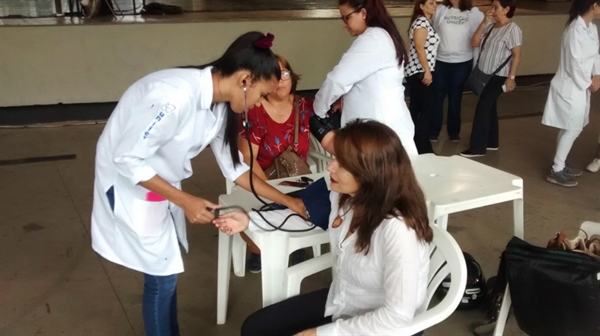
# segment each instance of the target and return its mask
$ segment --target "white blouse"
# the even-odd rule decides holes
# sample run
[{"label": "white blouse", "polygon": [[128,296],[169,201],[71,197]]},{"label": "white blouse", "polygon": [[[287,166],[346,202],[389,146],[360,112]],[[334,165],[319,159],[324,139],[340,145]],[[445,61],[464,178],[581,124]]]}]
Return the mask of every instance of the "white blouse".
[{"label": "white blouse", "polygon": [[[426,298],[429,263],[429,245],[418,240],[415,231],[407,227],[401,217],[385,219],[373,234],[368,255],[363,252],[357,252],[355,246],[358,234],[354,233],[344,240],[351,224],[353,212],[338,209],[339,194],[332,191],[330,197],[332,205],[329,229],[332,253],[334,257],[333,280],[327,299],[325,316],[332,316],[332,323],[317,328],[317,335],[398,335],[403,333],[402,328],[411,324],[414,317],[425,310],[424,302]],[[339,215],[342,219],[341,225],[337,226],[335,220]]]}]

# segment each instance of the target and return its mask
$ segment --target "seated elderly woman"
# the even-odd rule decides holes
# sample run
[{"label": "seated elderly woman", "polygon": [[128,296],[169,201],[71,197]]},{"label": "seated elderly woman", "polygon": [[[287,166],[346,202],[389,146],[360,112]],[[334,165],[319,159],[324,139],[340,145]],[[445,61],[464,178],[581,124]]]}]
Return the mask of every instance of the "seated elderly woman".
[{"label": "seated elderly woman", "polygon": [[[249,127],[248,131],[241,126],[238,147],[243,154],[245,163],[249,165],[253,159],[253,172],[263,180],[278,178],[274,169],[268,170],[279,156],[289,148],[303,161],[307,161],[310,144],[310,134],[312,133],[326,149],[333,136],[332,130],[339,127],[339,114],[326,119],[321,119],[314,115],[312,99],[301,97],[295,94],[300,76],[293,71],[288,61],[280,55],[276,55],[281,69],[281,78],[276,89],[268,95],[260,100],[260,104],[248,111]],[[243,234],[243,238],[248,244],[250,252],[250,258],[247,264],[249,272],[256,273],[261,271],[260,249]],[[292,255],[293,262],[303,260],[302,250]]]},{"label": "seated elderly woman", "polygon": [[[242,327],[242,335],[395,335],[402,334],[402,328],[410,324],[416,314],[424,311],[429,263],[429,244],[434,237],[428,221],[424,195],[418,184],[409,159],[396,133],[388,127],[376,121],[353,121],[335,133],[334,146],[337,158],[328,165],[331,181],[331,206],[329,230],[334,261],[333,270],[333,281],[329,288],[291,298],[260,310],[248,317]],[[227,213],[213,221],[224,232],[232,234],[248,228],[249,220],[245,213]]]}]

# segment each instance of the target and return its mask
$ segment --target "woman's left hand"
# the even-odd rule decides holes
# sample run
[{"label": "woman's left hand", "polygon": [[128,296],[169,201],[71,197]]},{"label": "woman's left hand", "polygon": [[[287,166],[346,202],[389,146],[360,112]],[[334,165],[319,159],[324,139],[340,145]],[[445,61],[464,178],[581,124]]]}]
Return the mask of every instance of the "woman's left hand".
[{"label": "woman's left hand", "polygon": [[316,330],[315,328],[311,328],[313,329],[308,329],[301,332],[295,335],[298,336],[315,336],[317,335]]},{"label": "woman's left hand", "polygon": [[235,211],[221,215],[217,218],[213,220],[213,224],[221,231],[229,235],[241,232],[248,228],[250,219],[246,213]]},{"label": "woman's left hand", "polygon": [[516,88],[516,84],[515,80],[509,78],[505,81],[506,91],[506,92],[510,92],[514,90]]}]

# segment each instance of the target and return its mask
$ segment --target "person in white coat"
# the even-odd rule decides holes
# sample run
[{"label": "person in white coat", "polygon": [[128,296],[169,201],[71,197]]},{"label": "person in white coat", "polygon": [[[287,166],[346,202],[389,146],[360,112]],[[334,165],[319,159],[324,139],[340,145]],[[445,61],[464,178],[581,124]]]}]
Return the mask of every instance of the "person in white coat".
[{"label": "person in white coat", "polygon": [[[355,119],[372,119],[386,124],[398,134],[409,156],[419,155],[413,140],[414,127],[409,110],[404,99],[404,87],[402,83],[404,76],[404,64],[408,58],[404,43],[382,0],[339,0],[339,9],[346,31],[357,38],[335,68],[329,73],[316,95],[314,103],[314,113],[323,118],[329,110],[342,111],[341,122],[342,126]],[[332,153],[334,149],[330,147],[325,149]]]},{"label": "person in white coat", "polygon": [[[250,173],[237,149],[238,115],[249,105],[253,105],[276,87],[280,76],[279,63],[270,48],[274,37],[254,31],[240,36],[227,50],[221,58],[207,66],[194,69],[171,69],[155,72],[137,81],[124,93],[108,121],[97,145],[95,168],[94,197],[91,225],[93,249],[109,261],[143,273],[145,278],[142,311],[147,335],[178,335],[176,288],[177,274],[185,271],[179,245],[188,250],[185,216],[191,224],[210,223],[213,219],[212,209],[218,205],[181,191],[181,181],[192,175],[191,159],[210,146],[224,175],[246,189],[250,187]],[[286,205],[299,213],[306,214],[302,202],[282,194],[257,177],[252,180],[258,193],[267,198]]]},{"label": "person in white coat", "polygon": [[[245,320],[241,329],[241,336],[268,335],[292,335],[303,336],[326,335],[407,335],[405,328],[425,309],[429,268],[429,245],[434,235],[429,225],[424,195],[419,186],[409,159],[395,131],[379,122],[354,120],[339,130],[334,140],[337,156],[327,167],[331,178],[331,209],[328,232],[330,237],[333,260],[333,274],[331,287],[293,297],[257,311]],[[214,220],[221,230],[231,235],[248,227],[248,219],[242,212],[225,214]]]},{"label": "person in white coat", "polygon": [[600,0],[573,0],[570,12],[570,17],[563,35],[560,61],[558,70],[551,83],[542,121],[544,125],[559,128],[557,147],[551,172],[546,178],[548,182],[567,187],[574,187],[578,182],[572,178],[582,174],[581,170],[566,165],[566,160],[575,140],[589,121],[590,101],[591,93],[597,91],[600,87],[600,62],[598,29],[592,21],[595,18],[600,18]]}]

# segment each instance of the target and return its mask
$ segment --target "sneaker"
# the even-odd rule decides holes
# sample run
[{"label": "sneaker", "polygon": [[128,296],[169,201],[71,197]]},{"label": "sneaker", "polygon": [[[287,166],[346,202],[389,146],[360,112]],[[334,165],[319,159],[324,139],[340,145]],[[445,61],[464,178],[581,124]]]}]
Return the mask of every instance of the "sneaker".
[{"label": "sneaker", "polygon": [[259,254],[251,253],[251,255],[247,263],[247,267],[249,272],[254,273],[260,273],[261,271],[261,255]]},{"label": "sneaker", "polygon": [[437,143],[438,141],[438,136],[430,136],[429,140],[432,142]]},{"label": "sneaker", "polygon": [[292,266],[300,263],[306,260],[306,253],[304,249],[299,249],[301,250],[294,251],[290,256],[290,266]]},{"label": "sneaker", "polygon": [[547,181],[551,183],[559,185],[565,187],[574,187],[578,185],[578,182],[574,180],[574,179],[567,175],[565,173],[564,168],[561,172],[556,172],[552,171],[546,178]]},{"label": "sneaker", "polygon": [[480,157],[485,156],[485,153],[474,153],[470,150],[467,150],[460,153],[460,156],[467,157],[467,158]]},{"label": "sneaker", "polygon": [[577,177],[582,175],[583,173],[581,170],[565,165],[565,167],[563,171],[564,173],[565,174],[572,177]]},{"label": "sneaker", "polygon": [[594,173],[599,171],[600,169],[600,159],[597,158],[593,160],[586,168],[589,172],[593,172]]},{"label": "sneaker", "polygon": [[460,136],[450,136],[450,140],[455,143],[456,143],[460,142]]},{"label": "sneaker", "polygon": [[489,146],[485,149],[492,151],[496,151],[500,148],[497,146]]}]

